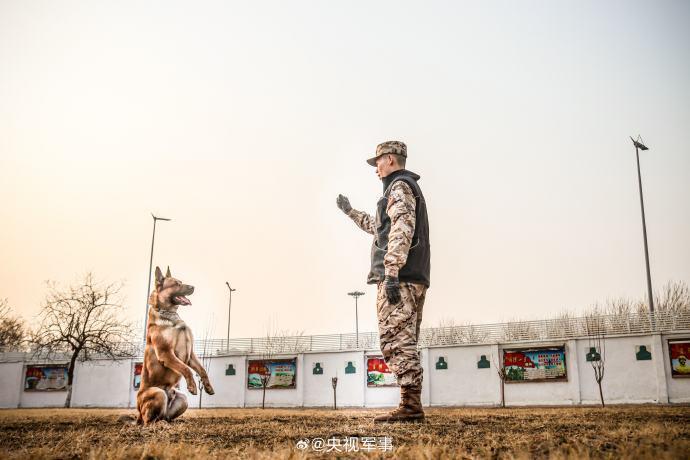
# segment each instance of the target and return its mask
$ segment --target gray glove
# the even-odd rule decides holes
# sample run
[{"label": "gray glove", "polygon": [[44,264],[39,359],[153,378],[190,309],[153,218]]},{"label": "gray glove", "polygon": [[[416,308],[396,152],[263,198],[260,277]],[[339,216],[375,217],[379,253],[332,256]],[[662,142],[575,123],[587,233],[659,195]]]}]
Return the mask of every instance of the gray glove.
[{"label": "gray glove", "polygon": [[349,201],[347,197],[346,197],[341,194],[339,194],[336,201],[338,208],[346,214],[350,214],[349,213],[352,209],[352,208]]},{"label": "gray glove", "polygon": [[395,305],[401,302],[400,286],[398,277],[389,276],[385,276],[384,281],[384,286],[387,298],[390,304]]}]

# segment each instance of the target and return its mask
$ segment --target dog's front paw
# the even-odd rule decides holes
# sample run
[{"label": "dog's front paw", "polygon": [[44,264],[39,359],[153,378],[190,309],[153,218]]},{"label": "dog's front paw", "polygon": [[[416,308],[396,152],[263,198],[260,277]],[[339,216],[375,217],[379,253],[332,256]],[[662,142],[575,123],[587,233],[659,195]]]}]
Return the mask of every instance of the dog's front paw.
[{"label": "dog's front paw", "polygon": [[207,394],[212,395],[216,392],[214,390],[213,388],[210,383],[211,382],[206,382],[208,383],[204,383],[203,387]]},{"label": "dog's front paw", "polygon": [[188,385],[188,391],[193,395],[197,395],[198,393],[197,387],[195,383],[192,380]]}]

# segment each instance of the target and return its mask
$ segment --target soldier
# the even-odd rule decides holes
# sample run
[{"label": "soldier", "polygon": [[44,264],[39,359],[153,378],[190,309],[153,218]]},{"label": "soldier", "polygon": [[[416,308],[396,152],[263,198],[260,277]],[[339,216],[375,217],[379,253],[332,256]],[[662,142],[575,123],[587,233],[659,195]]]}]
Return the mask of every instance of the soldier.
[{"label": "soldier", "polygon": [[429,232],[426,203],[418,183],[420,176],[405,169],[407,154],[406,144],[398,141],[390,141],[377,145],[375,156],[366,162],[376,168],[377,175],[383,182],[383,196],[378,200],[375,218],[364,212],[353,209],[345,196],[339,194],[336,205],[363,230],[374,236],[371,253],[371,270],[368,276],[367,284],[377,284],[377,314],[381,348],[385,362],[394,374],[401,389],[401,400],[398,408],[387,414],[376,417],[374,422],[387,422],[417,420],[425,418],[421,402],[422,372],[417,346],[425,296],[430,283],[430,255]]}]

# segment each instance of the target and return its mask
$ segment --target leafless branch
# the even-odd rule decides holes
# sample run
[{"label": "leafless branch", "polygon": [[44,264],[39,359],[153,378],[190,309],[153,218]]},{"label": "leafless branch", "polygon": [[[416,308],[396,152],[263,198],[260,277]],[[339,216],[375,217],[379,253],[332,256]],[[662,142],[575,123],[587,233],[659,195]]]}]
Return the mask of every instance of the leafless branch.
[{"label": "leafless branch", "polygon": [[585,317],[586,332],[588,337],[589,350],[588,359],[593,368],[595,380],[597,383],[599,390],[602,407],[606,406],[605,405],[603,394],[602,382],[605,374],[605,352],[606,340],[605,340],[607,328],[606,323],[606,316],[602,315],[600,307],[596,304],[591,312]]},{"label": "leafless branch", "polygon": [[23,350],[26,344],[27,330],[24,320],[17,316],[13,315],[7,299],[0,299],[0,352],[13,351],[19,351]]},{"label": "leafless branch", "polygon": [[93,273],[87,273],[81,282],[66,288],[61,288],[54,282],[47,282],[48,292],[39,316],[40,320],[38,328],[32,333],[30,341],[33,347],[33,356],[48,359],[61,355],[69,357],[68,378],[68,393],[66,406],[69,407],[75,362],[79,359],[84,361],[99,357],[115,358],[132,355],[132,348],[128,342],[132,340],[134,332],[132,324],[119,318],[123,310],[120,292],[123,283],[100,284],[96,281]]}]

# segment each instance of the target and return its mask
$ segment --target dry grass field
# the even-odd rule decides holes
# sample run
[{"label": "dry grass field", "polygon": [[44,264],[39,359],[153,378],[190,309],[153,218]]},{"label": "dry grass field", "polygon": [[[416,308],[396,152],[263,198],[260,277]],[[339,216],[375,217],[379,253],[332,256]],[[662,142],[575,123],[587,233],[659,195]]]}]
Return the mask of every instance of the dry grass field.
[{"label": "dry grass field", "polygon": [[0,458],[125,459],[262,458],[417,458],[436,459],[459,458],[631,458],[690,458],[690,406],[647,406],[519,408],[435,408],[427,410],[427,420],[423,423],[387,425],[372,424],[371,417],[382,411],[367,409],[344,409],[336,411],[325,409],[238,409],[190,410],[174,423],[159,423],[146,428],[124,423],[119,418],[134,411],[110,409],[26,409],[0,411]]}]

